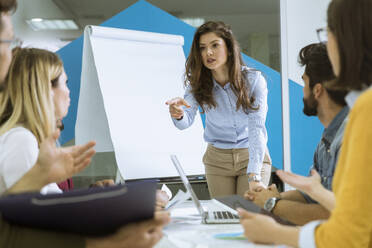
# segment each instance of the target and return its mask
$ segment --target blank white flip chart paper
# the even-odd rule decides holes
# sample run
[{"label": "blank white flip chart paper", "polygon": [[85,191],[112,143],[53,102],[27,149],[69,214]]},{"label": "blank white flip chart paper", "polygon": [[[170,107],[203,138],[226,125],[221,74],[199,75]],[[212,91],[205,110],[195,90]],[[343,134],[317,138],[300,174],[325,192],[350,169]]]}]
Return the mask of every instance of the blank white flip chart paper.
[{"label": "blank white flip chart paper", "polygon": [[185,67],[185,56],[182,48],[184,41],[182,36],[94,26],[88,26],[85,30],[84,38],[83,59],[80,94],[75,132],[75,138],[76,144],[82,144],[90,140],[97,140],[96,152],[105,152],[114,151],[119,169],[124,179],[159,178],[178,176],[170,160],[170,154],[176,154],[187,175],[195,175],[204,174],[204,167],[202,163],[202,157],[206,149],[206,144],[203,139],[203,128],[201,119],[198,113],[193,124],[189,129],[181,131],[174,126],[169,114],[168,106],[164,104],[167,100],[178,96],[182,97],[184,93],[183,78]]}]

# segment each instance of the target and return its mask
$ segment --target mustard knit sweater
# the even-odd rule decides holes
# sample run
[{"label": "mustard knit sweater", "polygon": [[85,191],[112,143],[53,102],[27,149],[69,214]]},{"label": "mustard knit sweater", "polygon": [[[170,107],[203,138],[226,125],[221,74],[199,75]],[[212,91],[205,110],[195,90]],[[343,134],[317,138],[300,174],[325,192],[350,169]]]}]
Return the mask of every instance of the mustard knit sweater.
[{"label": "mustard knit sweater", "polygon": [[328,221],[322,224],[317,228],[315,233],[316,239],[316,244],[318,248],[354,248],[352,247],[360,248],[367,247],[372,248],[372,90],[368,90],[359,97],[350,113],[348,123],[345,130],[342,148],[333,183],[333,188],[336,199],[336,204]]}]

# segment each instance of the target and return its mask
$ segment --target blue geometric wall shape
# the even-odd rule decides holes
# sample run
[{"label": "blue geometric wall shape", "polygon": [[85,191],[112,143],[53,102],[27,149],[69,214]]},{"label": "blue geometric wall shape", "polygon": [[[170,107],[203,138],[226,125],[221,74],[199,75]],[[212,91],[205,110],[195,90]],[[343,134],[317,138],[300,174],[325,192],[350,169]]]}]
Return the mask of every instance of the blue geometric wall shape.
[{"label": "blue geometric wall shape", "polygon": [[250,57],[244,54],[243,55],[243,59],[248,66],[255,68],[261,71],[266,79],[267,83],[268,91],[268,95],[267,99],[268,103],[268,110],[266,124],[268,135],[268,146],[272,160],[272,164],[277,168],[282,169],[283,167],[283,148],[282,141],[283,137],[282,132],[282,118],[281,85],[281,80],[280,73]]},{"label": "blue geometric wall shape", "polygon": [[[166,12],[158,8],[143,0],[140,0],[120,13],[101,24],[102,26],[129,29],[170,34],[182,35],[185,42],[184,47],[184,51],[186,58],[188,56],[195,30],[195,28],[187,24]],[[276,71],[265,65],[243,54],[243,58],[247,65],[262,71],[266,78],[268,83],[268,104],[269,108],[267,118],[266,125],[268,133],[268,145],[274,166],[278,168],[283,168],[282,126],[281,91],[281,87],[280,74]],[[71,93],[71,103],[68,116],[64,119],[65,129],[62,133],[61,138],[62,145],[75,137],[75,126],[80,88],[81,69],[82,65],[83,37],[80,37],[57,52],[63,60],[66,72],[69,78],[69,86]],[[297,140],[307,140],[301,138],[303,134],[300,127],[305,127],[305,125],[296,126],[303,121],[303,114],[298,111],[300,108],[302,112],[302,103],[295,101],[291,106],[291,127],[294,127],[295,133],[291,135],[292,147],[292,156],[293,170],[306,175],[312,160],[312,154],[318,140],[313,144],[310,138],[306,144],[302,142],[298,144]],[[298,88],[296,83],[291,83],[290,91],[291,95],[296,96],[302,94],[302,90]],[[299,164],[308,166],[305,169],[297,168]],[[301,160],[303,163],[296,163]],[[308,124],[313,127],[313,124]]]},{"label": "blue geometric wall shape", "polygon": [[308,117],[303,114],[303,87],[290,79],[289,85],[290,101],[290,127],[291,135],[290,139],[291,149],[291,162],[292,172],[303,175],[308,175],[309,169],[313,163],[313,155],[317,145],[319,143],[323,129],[324,129],[317,117]]}]

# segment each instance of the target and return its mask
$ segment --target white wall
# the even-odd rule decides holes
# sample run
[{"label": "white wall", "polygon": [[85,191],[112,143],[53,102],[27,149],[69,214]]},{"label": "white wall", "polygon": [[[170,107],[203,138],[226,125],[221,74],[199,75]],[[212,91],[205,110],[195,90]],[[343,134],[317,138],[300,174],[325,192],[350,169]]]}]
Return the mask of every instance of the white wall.
[{"label": "white wall", "polygon": [[298,54],[301,48],[311,43],[318,42],[318,39],[316,33],[316,29],[321,28],[326,26],[326,13],[330,0],[287,0],[287,11],[288,53],[288,64],[289,78],[294,81],[303,85],[301,77],[303,70],[298,63]]},{"label": "white wall", "polygon": [[[330,0],[281,0],[280,10],[281,12],[281,53],[282,93],[283,137],[283,150],[284,170],[289,171],[293,169],[291,163],[292,158],[291,137],[290,112],[290,101],[289,88],[290,90],[289,79],[303,86],[303,84],[301,77],[304,69],[298,64],[298,54],[301,48],[311,43],[318,42],[316,31],[316,29],[326,26],[326,13]],[[288,185],[284,185],[286,190],[290,189]],[[292,153],[297,155],[298,151]],[[304,152],[308,151],[300,151]]]}]

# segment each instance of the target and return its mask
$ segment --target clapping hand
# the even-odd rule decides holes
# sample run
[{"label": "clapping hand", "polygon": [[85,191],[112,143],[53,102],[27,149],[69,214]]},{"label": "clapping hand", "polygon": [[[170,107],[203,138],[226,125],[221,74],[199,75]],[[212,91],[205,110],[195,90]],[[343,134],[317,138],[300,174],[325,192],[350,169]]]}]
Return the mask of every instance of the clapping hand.
[{"label": "clapping hand", "polygon": [[311,176],[307,177],[299,175],[294,174],[290,172],[286,172],[281,170],[279,170],[275,173],[279,176],[282,181],[288,184],[297,189],[302,191],[307,194],[311,196],[313,192],[317,190],[322,187],[320,175],[318,174],[316,170],[312,169],[310,173],[311,173]]},{"label": "clapping hand", "polygon": [[96,142],[91,141],[83,145],[77,145],[68,147],[58,148],[56,146],[56,140],[58,139],[60,132],[56,131],[53,135],[44,140],[41,144],[38,159],[36,164],[41,170],[40,176],[46,177],[46,183],[58,182],[56,183],[63,181],[86,168],[90,163],[92,158],[95,153],[94,147]]}]

